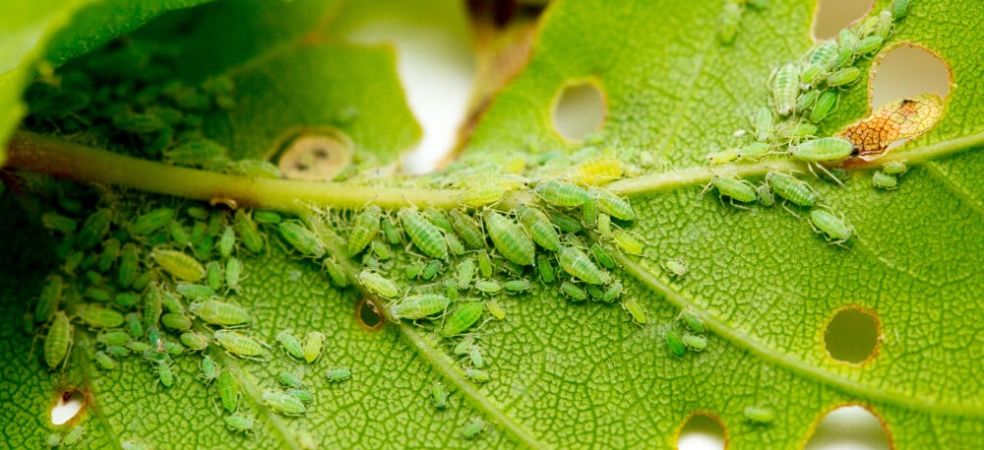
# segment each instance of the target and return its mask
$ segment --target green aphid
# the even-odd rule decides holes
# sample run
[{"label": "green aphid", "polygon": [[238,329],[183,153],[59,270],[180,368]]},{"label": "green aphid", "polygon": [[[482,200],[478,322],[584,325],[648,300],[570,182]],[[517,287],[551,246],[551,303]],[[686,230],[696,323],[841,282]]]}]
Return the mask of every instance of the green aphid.
[{"label": "green aphid", "polygon": [[[872,29],[872,36],[868,37],[877,37],[884,41],[886,39],[891,35],[894,23],[892,12],[886,9],[880,12],[879,15],[874,18],[875,24]],[[871,21],[871,18],[867,19]]]},{"label": "green aphid", "polygon": [[81,425],[77,425],[67,432],[62,439],[61,446],[68,447],[72,447],[80,443],[83,439],[85,430]]},{"label": "green aphid", "polygon": [[167,123],[158,116],[151,114],[146,114],[129,111],[122,111],[112,116],[112,124],[118,129],[128,133],[137,134],[147,134],[159,131],[167,127]]},{"label": "green aphid", "polygon": [[177,283],[174,288],[181,296],[190,300],[198,300],[207,299],[215,296],[216,295],[215,291],[208,286],[200,284],[190,283]]},{"label": "green aphid", "polygon": [[[599,213],[598,205],[596,199],[590,199],[583,204],[581,208],[581,219],[587,229],[593,229],[596,227]],[[545,221],[549,219],[544,216]]]},{"label": "green aphid", "polygon": [[108,302],[111,296],[111,294],[109,290],[105,288],[96,286],[88,286],[83,293],[83,297],[90,300],[102,303]]},{"label": "green aphid", "polygon": [[872,186],[879,189],[892,190],[898,188],[898,181],[897,176],[886,173],[880,170],[874,172],[872,178]]},{"label": "green aphid", "polygon": [[701,318],[693,313],[682,313],[681,319],[686,326],[689,329],[695,333],[702,333],[706,332],[706,328]]},{"label": "green aphid", "polygon": [[772,190],[767,183],[762,183],[756,187],[756,194],[758,198],[759,203],[765,206],[773,206],[776,202],[774,194]]},{"label": "green aphid", "polygon": [[106,208],[98,210],[90,215],[83,224],[76,237],[75,242],[76,247],[82,251],[87,251],[93,248],[97,244],[102,241],[103,237],[108,231],[113,214],[112,210]]},{"label": "green aphid", "polygon": [[282,385],[287,388],[299,388],[303,387],[304,383],[300,376],[292,372],[288,371],[282,371],[277,375],[278,382]]},{"label": "green aphid", "polygon": [[121,442],[121,450],[148,450],[147,446],[138,440],[133,439],[129,439]]},{"label": "green aphid", "polygon": [[467,250],[465,246],[459,238],[455,234],[451,233],[446,233],[445,237],[450,253],[454,255],[459,256],[463,255]]},{"label": "green aphid", "polygon": [[616,266],[616,261],[609,251],[598,243],[593,243],[589,249],[590,252],[593,259],[606,269],[614,269]]},{"label": "green aphid", "polygon": [[790,148],[790,152],[795,159],[808,162],[830,162],[842,160],[850,156],[853,151],[853,144],[849,141],[845,139],[837,137],[825,137],[804,142]]},{"label": "green aphid", "polygon": [[203,382],[206,386],[218,378],[220,369],[214,360],[209,355],[204,355],[199,365]]},{"label": "green aphid", "polygon": [[861,75],[860,69],[853,67],[846,67],[848,68],[841,69],[833,73],[828,76],[826,82],[829,87],[836,87],[850,84],[858,80]]},{"label": "green aphid", "polygon": [[732,162],[738,159],[741,155],[738,148],[732,148],[714,152],[707,154],[708,163],[712,165],[719,165]]},{"label": "green aphid", "polygon": [[902,161],[891,161],[882,166],[882,172],[891,175],[900,175],[905,173],[908,169],[906,163]]},{"label": "green aphid", "polygon": [[273,211],[265,210],[255,210],[253,216],[257,223],[266,224],[278,224],[283,220],[279,213]]},{"label": "green aphid", "polygon": [[162,346],[161,341],[162,339],[160,329],[156,326],[149,326],[147,334],[147,339],[150,344],[156,348],[160,348]]},{"label": "green aphid", "polygon": [[574,247],[563,247],[557,254],[559,264],[562,269],[570,275],[587,283],[596,285],[607,284],[610,279],[610,275],[606,272],[596,266],[585,253]]},{"label": "green aphid", "polygon": [[840,244],[849,240],[853,232],[852,228],[843,219],[824,209],[812,209],[809,215],[810,223],[814,231],[825,236],[829,242],[836,244]]},{"label": "green aphid", "polygon": [[155,283],[150,285],[143,295],[143,302],[142,315],[144,325],[149,327],[157,324],[163,311],[164,301],[164,293],[158,284]]},{"label": "green aphid", "polygon": [[668,330],[665,335],[665,340],[668,348],[672,354],[678,357],[684,356],[686,352],[686,348],[682,340],[677,332],[673,330]]},{"label": "green aphid", "polygon": [[561,292],[574,301],[582,301],[587,300],[588,294],[585,290],[570,282],[564,281],[560,287]]},{"label": "green aphid", "polygon": [[518,279],[514,280],[509,280],[502,283],[502,286],[506,291],[514,293],[522,293],[530,291],[532,288],[532,284],[529,280],[523,279]]},{"label": "green aphid", "polygon": [[449,218],[444,212],[433,208],[425,208],[422,213],[428,221],[442,230],[446,233],[453,233],[454,230]]},{"label": "green aphid", "polygon": [[776,112],[781,116],[785,116],[794,112],[797,98],[800,88],[800,77],[799,70],[795,64],[789,63],[779,68],[773,75],[771,80],[773,101],[775,106]]},{"label": "green aphid", "polygon": [[243,244],[249,252],[257,253],[263,250],[264,240],[255,223],[248,213],[242,210],[238,210],[235,214],[233,224],[234,230],[239,236]]},{"label": "green aphid", "polygon": [[333,258],[326,258],[323,262],[323,266],[331,281],[336,287],[343,288],[347,287],[351,284],[348,276],[339,263]]},{"label": "green aphid", "polygon": [[845,28],[840,31],[837,38],[838,46],[838,58],[835,65],[843,67],[852,61],[859,43],[859,38],[849,29]]},{"label": "green aphid", "polygon": [[456,301],[459,296],[459,292],[455,281],[449,278],[446,278],[443,283],[445,290],[445,295],[452,301]]},{"label": "green aphid", "polygon": [[456,308],[447,319],[440,333],[445,337],[449,337],[458,335],[476,324],[480,319],[484,310],[484,306],[483,302],[465,302]]},{"label": "green aphid", "polygon": [[442,271],[444,266],[442,262],[438,260],[429,260],[424,266],[419,275],[420,278],[426,281],[429,281],[433,279]]},{"label": "green aphid", "polygon": [[492,262],[490,257],[486,251],[479,251],[477,257],[479,273],[482,277],[488,278],[492,276],[493,270]]},{"label": "green aphid", "polygon": [[471,364],[476,368],[483,368],[485,365],[485,361],[480,349],[477,345],[473,345],[470,349],[468,354]]},{"label": "green aphid", "polygon": [[583,228],[580,221],[566,214],[560,213],[554,213],[549,216],[551,221],[563,232],[568,233],[579,233]]},{"label": "green aphid", "polygon": [[227,368],[220,371],[217,380],[217,388],[223,408],[230,413],[235,412],[238,407],[240,396],[240,386],[239,382],[229,369]]},{"label": "green aphid", "polygon": [[466,246],[471,249],[479,249],[485,247],[485,239],[484,234],[478,223],[469,215],[462,211],[455,209],[450,212],[449,219],[454,230],[461,238]]},{"label": "green aphid", "polygon": [[897,21],[903,18],[907,15],[908,10],[912,0],[894,0],[890,7],[891,14],[893,19]]},{"label": "green aphid", "polygon": [[636,214],[632,207],[630,202],[607,190],[595,188],[591,190],[591,194],[596,201],[600,211],[614,218],[626,221],[630,221],[635,220]]},{"label": "green aphid", "polygon": [[831,40],[820,43],[814,47],[807,59],[807,64],[801,74],[801,81],[804,85],[811,86],[816,82],[820,75],[824,74],[836,64],[838,53],[838,47],[836,42]]},{"label": "green aphid", "polygon": [[217,261],[210,261],[205,265],[206,271],[206,287],[214,292],[221,289],[224,277],[224,271],[222,265]]},{"label": "green aphid", "polygon": [[168,362],[162,361],[157,363],[159,381],[164,388],[169,388],[173,386],[174,380],[174,376],[170,366]]},{"label": "green aphid", "polygon": [[202,351],[206,349],[209,344],[209,338],[206,336],[200,333],[188,331],[181,334],[179,338],[181,343],[193,351]]},{"label": "green aphid", "polygon": [[766,181],[775,194],[792,203],[804,207],[812,207],[819,201],[820,195],[810,184],[791,175],[778,172],[771,172],[766,175]]},{"label": "green aphid", "polygon": [[717,189],[721,197],[726,197],[734,201],[745,203],[756,201],[757,197],[754,185],[745,180],[730,176],[714,176],[709,184]]},{"label": "green aphid", "polygon": [[41,220],[43,227],[49,230],[57,231],[65,235],[69,235],[75,231],[78,225],[75,220],[52,211],[42,213]]},{"label": "green aphid", "polygon": [[398,245],[402,243],[402,239],[400,231],[398,229],[389,218],[386,218],[381,221],[380,227],[384,237],[390,245]]},{"label": "green aphid", "polygon": [[61,276],[55,275],[50,275],[45,280],[40,292],[33,316],[35,322],[46,322],[50,320],[58,309],[63,295],[64,282]]},{"label": "green aphid", "polygon": [[757,140],[761,142],[769,141],[773,134],[774,120],[772,110],[764,106],[757,109],[750,119],[753,131]]},{"label": "green aphid", "polygon": [[419,277],[423,270],[426,265],[425,261],[413,261],[406,265],[405,270],[405,274],[406,278],[411,280]]},{"label": "green aphid", "polygon": [[188,216],[194,219],[201,220],[207,220],[209,216],[209,212],[205,208],[198,206],[189,206],[185,211]]},{"label": "green aphid", "polygon": [[810,90],[800,95],[797,100],[797,104],[796,109],[799,111],[804,111],[808,110],[813,107],[816,103],[821,93],[819,90]]},{"label": "green aphid", "polygon": [[102,245],[102,252],[100,252],[96,265],[97,270],[104,272],[108,271],[116,261],[119,256],[121,245],[120,241],[114,238],[111,238],[104,241]]},{"label": "green aphid", "polygon": [[443,383],[439,381],[433,381],[431,387],[431,396],[433,400],[435,408],[441,410],[445,409],[447,406],[447,402],[449,394]]},{"label": "green aphid", "polygon": [[216,342],[231,355],[241,357],[254,358],[262,356],[265,352],[263,343],[247,335],[235,331],[223,330],[216,330],[213,336]]},{"label": "green aphid", "polygon": [[540,280],[546,284],[552,284],[556,279],[555,272],[552,263],[547,255],[542,254],[537,256],[537,269]]},{"label": "green aphid", "polygon": [[500,305],[497,299],[491,299],[486,305],[489,312],[496,320],[504,320],[506,316],[506,312],[504,308]]},{"label": "green aphid", "polygon": [[289,389],[285,392],[293,396],[305,404],[310,403],[314,401],[314,395],[309,391],[302,389],[297,388],[293,389]]},{"label": "green aphid", "polygon": [[491,379],[490,375],[487,371],[474,368],[467,368],[464,372],[466,377],[473,381],[477,383],[484,383],[490,381]]},{"label": "green aphid", "polygon": [[130,313],[125,316],[125,328],[131,337],[136,338],[143,337],[144,333],[144,328],[140,316],[136,313]]},{"label": "green aphid", "polygon": [[767,424],[772,423],[775,419],[775,412],[771,408],[759,406],[748,406],[743,410],[743,414],[748,421],[760,424]]},{"label": "green aphid", "polygon": [[72,345],[73,329],[66,315],[62,312],[58,310],[54,315],[44,340],[44,358],[47,365],[50,369],[54,369],[65,360]]},{"label": "green aphid", "polygon": [[163,343],[163,350],[171,356],[179,356],[184,353],[185,347],[181,344],[177,342],[167,341]]},{"label": "green aphid", "polygon": [[469,335],[463,338],[453,349],[453,353],[456,355],[466,355],[469,353],[472,346],[475,345],[473,336]]},{"label": "green aphid", "polygon": [[493,210],[487,210],[484,215],[485,228],[499,253],[508,260],[518,265],[532,265],[535,257],[535,250],[533,242],[517,224],[503,215]]},{"label": "green aphid", "polygon": [[873,52],[881,48],[884,42],[884,38],[877,36],[869,36],[860,40],[857,49],[857,54],[861,55],[865,55]]},{"label": "green aphid", "polygon": [[149,270],[143,272],[139,274],[134,278],[133,282],[130,287],[134,290],[140,292],[147,288],[150,283],[155,280],[157,276],[155,272]]},{"label": "green aphid", "polygon": [[[124,346],[110,346],[103,349],[106,353],[115,358],[123,358],[129,355],[130,351],[128,347]],[[131,341],[132,343],[137,341]]]},{"label": "green aphid", "polygon": [[382,297],[390,299],[397,297],[400,293],[400,288],[396,283],[380,274],[366,270],[359,272],[358,278],[359,282],[368,290],[373,293]]},{"label": "green aphid", "polygon": [[177,331],[187,331],[192,327],[193,323],[191,318],[183,314],[175,313],[166,313],[161,316],[161,324],[166,328]]},{"label": "green aphid", "polygon": [[476,269],[476,265],[475,260],[471,258],[466,258],[457,265],[455,278],[458,289],[468,289],[474,277]]},{"label": "green aphid", "polygon": [[350,379],[352,375],[352,371],[348,368],[331,368],[326,373],[326,377],[329,382],[337,383],[345,381]]},{"label": "green aphid", "polygon": [[640,324],[644,324],[648,323],[648,316],[645,309],[639,301],[635,298],[628,298],[621,302],[622,306],[629,314],[636,323]]},{"label": "green aphid", "polygon": [[50,433],[46,438],[45,443],[47,447],[54,448],[59,447],[62,441],[62,436],[57,433]]},{"label": "green aphid", "polygon": [[685,261],[681,258],[672,258],[667,260],[663,264],[664,269],[668,271],[670,275],[676,278],[682,278],[690,271]]},{"label": "green aphid", "polygon": [[106,283],[105,277],[101,274],[94,271],[90,270],[85,273],[85,277],[89,284],[96,285],[102,285]]},{"label": "green aphid", "polygon": [[[63,271],[68,274],[74,274],[75,270],[80,264],[82,260],[85,256],[85,254],[81,252],[74,252],[65,256],[62,268]],[[70,242],[72,241],[66,240],[63,242]]]},{"label": "green aphid", "polygon": [[84,304],[76,306],[75,315],[92,328],[116,328],[122,325],[125,320],[122,314],[114,310],[100,306],[91,304]]},{"label": "green aphid", "polygon": [[212,214],[209,218],[206,230],[209,236],[215,237],[219,237],[222,230],[223,230],[224,218],[222,214]]},{"label": "green aphid", "polygon": [[359,253],[369,245],[380,231],[380,222],[382,214],[381,208],[376,205],[370,205],[358,214],[355,218],[348,238],[347,247],[348,256],[353,256]]},{"label": "green aphid", "polygon": [[620,298],[624,289],[622,284],[619,282],[615,282],[608,286],[608,288],[603,292],[601,300],[607,303],[611,303]]},{"label": "green aphid", "polygon": [[96,335],[96,342],[104,346],[117,345],[124,345],[131,340],[131,336],[126,332],[119,330],[110,330],[108,331],[102,331]]},{"label": "green aphid", "polygon": [[445,311],[450,304],[451,300],[446,296],[438,294],[421,294],[406,297],[400,302],[392,306],[390,311],[393,318],[398,319],[403,318],[413,320],[422,319]]},{"label": "green aphid", "polygon": [[698,335],[689,333],[685,333],[681,339],[681,340],[687,348],[697,351],[702,351],[706,348],[707,344],[707,340],[705,337]]},{"label": "green aphid", "polygon": [[304,358],[304,347],[299,338],[295,337],[289,330],[281,330],[275,337],[276,341],[281,344],[281,346],[288,355],[294,358],[300,359]]},{"label": "green aphid", "polygon": [[496,294],[502,290],[503,286],[495,280],[487,279],[477,280],[474,285],[475,289],[482,293],[492,295]]},{"label": "green aphid", "polygon": [[743,11],[742,5],[734,1],[726,1],[721,14],[718,19],[717,36],[718,42],[722,45],[730,45],[734,42],[737,35]]},{"label": "green aphid", "polygon": [[546,214],[535,208],[524,205],[517,208],[517,214],[520,221],[534,241],[539,245],[544,248],[551,251],[557,251],[560,247],[560,238],[553,224],[549,219]]},{"label": "green aphid", "polygon": [[278,225],[278,230],[282,238],[293,248],[303,255],[318,258],[322,257],[325,253],[325,249],[323,244],[316,234],[298,221],[292,220],[283,222]]},{"label": "green aphid", "polygon": [[170,224],[175,215],[175,211],[173,208],[161,207],[152,210],[139,216],[129,225],[128,230],[132,235],[139,236],[146,236]]},{"label": "green aphid", "polygon": [[243,268],[243,263],[237,258],[231,257],[226,261],[224,273],[224,280],[227,287],[232,290],[238,290]]},{"label": "green aphid", "polygon": [[836,105],[838,96],[836,91],[829,90],[820,95],[810,113],[809,120],[813,122],[819,122],[825,119],[833,110]]},{"label": "green aphid", "polygon": [[111,370],[115,369],[116,365],[115,360],[110,356],[106,353],[102,351],[98,351],[93,355],[93,359],[98,367],[104,370]]},{"label": "green aphid", "polygon": [[471,440],[477,438],[485,428],[485,422],[479,418],[472,418],[461,428],[460,433],[463,438]]},{"label": "green aphid", "polygon": [[218,168],[224,166],[229,162],[228,149],[224,146],[212,140],[203,138],[187,140],[178,145],[163,152],[163,157],[165,161],[171,164],[186,166],[210,168]]},{"label": "green aphid", "polygon": [[576,207],[580,206],[590,199],[589,192],[578,186],[573,184],[555,180],[547,180],[537,184],[535,191],[537,195],[550,205],[561,207]]},{"label": "green aphid", "polygon": [[[135,340],[127,343],[125,347],[128,351],[138,354],[151,351],[153,351],[155,354],[158,350],[157,346],[140,341],[135,341]],[[111,348],[116,346],[112,346],[107,348],[107,350]],[[163,350],[163,343],[160,349]]]},{"label": "green aphid", "polygon": [[237,433],[250,434],[254,430],[255,422],[253,418],[238,414],[234,414],[229,416],[225,416],[223,419],[227,428],[232,431]]},{"label": "green aphid", "polygon": [[307,334],[303,346],[303,352],[304,360],[308,363],[312,363],[320,357],[325,340],[324,334],[316,331],[312,331]]},{"label": "green aphid", "polygon": [[404,229],[416,247],[426,255],[432,258],[442,259],[446,259],[448,255],[447,245],[440,229],[433,224],[416,211],[409,209],[402,209],[398,212],[398,216]]},{"label": "green aphid", "polygon": [[248,310],[235,304],[214,299],[195,302],[189,306],[189,311],[203,321],[209,324],[223,326],[231,326],[247,324],[252,321],[252,317]]},{"label": "green aphid", "polygon": [[206,271],[202,264],[191,256],[179,251],[158,248],[153,250],[150,256],[158,266],[178,280],[192,282],[197,282],[203,279],[206,275]]},{"label": "green aphid", "polygon": [[226,226],[219,238],[217,246],[220,254],[222,258],[228,258],[232,253],[235,248],[236,242],[236,234],[232,226]]}]

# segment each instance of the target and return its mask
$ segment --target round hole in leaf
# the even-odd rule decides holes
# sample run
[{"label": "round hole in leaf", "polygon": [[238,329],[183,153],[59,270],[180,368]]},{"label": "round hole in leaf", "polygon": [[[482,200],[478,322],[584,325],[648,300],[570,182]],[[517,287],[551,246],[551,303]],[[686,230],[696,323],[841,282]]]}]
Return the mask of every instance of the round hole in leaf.
[{"label": "round hole in leaf", "polygon": [[877,108],[885,104],[900,98],[911,98],[922,94],[933,93],[945,98],[949,92],[951,75],[948,65],[936,55],[921,47],[910,45],[901,45],[885,52],[878,57],[872,83],[871,98],[871,104],[873,108]]},{"label": "round hole in leaf", "polygon": [[813,435],[805,446],[805,450],[815,450],[840,448],[887,449],[893,448],[889,436],[881,419],[865,407],[856,405],[840,406],[826,414],[816,427]]},{"label": "round hole in leaf", "polygon": [[834,38],[840,30],[849,26],[854,22],[866,16],[872,8],[873,0],[819,0],[813,23],[813,34],[816,40]]},{"label": "round hole in leaf", "polygon": [[849,307],[837,311],[829,322],[824,333],[824,345],[829,355],[836,360],[854,364],[861,363],[875,356],[879,341],[880,331],[879,321],[873,312],[856,307]]},{"label": "round hole in leaf", "polygon": [[364,297],[356,304],[355,315],[356,320],[361,327],[368,331],[376,331],[382,328],[384,324],[384,318],[375,302],[370,298]]},{"label": "round hole in leaf", "polygon": [[51,408],[51,420],[53,425],[59,426],[68,422],[79,415],[86,404],[85,395],[81,392],[77,390],[64,390],[58,394]]},{"label": "round hole in leaf", "polygon": [[343,170],[351,164],[354,151],[354,144],[349,137],[339,130],[332,128],[320,128],[316,129],[306,129],[292,134],[289,138],[282,141],[278,165],[285,178],[315,181],[327,181],[333,179]]},{"label": "round hole in leaf", "polygon": [[606,108],[603,95],[597,84],[593,82],[578,82],[564,87],[555,103],[553,111],[553,121],[555,129],[564,137],[571,140],[581,140],[590,134],[600,130],[606,113]]},{"label": "round hole in leaf", "polygon": [[678,433],[677,446],[678,450],[699,450],[724,449],[727,439],[725,430],[719,419],[706,413],[695,413],[688,418],[683,425]]}]

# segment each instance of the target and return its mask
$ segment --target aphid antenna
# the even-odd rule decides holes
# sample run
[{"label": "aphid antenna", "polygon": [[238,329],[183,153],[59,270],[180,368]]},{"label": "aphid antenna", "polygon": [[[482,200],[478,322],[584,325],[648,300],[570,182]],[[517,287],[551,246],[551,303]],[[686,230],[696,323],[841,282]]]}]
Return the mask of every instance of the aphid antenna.
[{"label": "aphid antenna", "polygon": [[[843,187],[844,183],[837,177],[832,174],[826,167],[818,163],[816,165],[818,169],[824,173],[827,177],[835,182],[839,187]],[[815,177],[817,175],[814,173]]]}]

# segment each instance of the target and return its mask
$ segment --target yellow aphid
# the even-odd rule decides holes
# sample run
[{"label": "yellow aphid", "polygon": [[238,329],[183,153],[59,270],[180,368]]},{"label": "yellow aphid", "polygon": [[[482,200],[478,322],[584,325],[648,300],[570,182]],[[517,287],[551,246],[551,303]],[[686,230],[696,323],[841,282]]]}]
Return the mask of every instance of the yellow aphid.
[{"label": "yellow aphid", "polygon": [[604,157],[584,162],[572,169],[570,180],[578,184],[591,185],[602,185],[620,179],[624,173],[624,165],[617,159],[608,157]]},{"label": "yellow aphid", "polygon": [[887,152],[889,146],[901,140],[914,138],[924,133],[933,127],[943,114],[943,99],[934,94],[924,94],[913,98],[897,100],[884,105],[867,117],[845,128],[839,135],[852,142],[860,158],[866,160],[873,160]]}]

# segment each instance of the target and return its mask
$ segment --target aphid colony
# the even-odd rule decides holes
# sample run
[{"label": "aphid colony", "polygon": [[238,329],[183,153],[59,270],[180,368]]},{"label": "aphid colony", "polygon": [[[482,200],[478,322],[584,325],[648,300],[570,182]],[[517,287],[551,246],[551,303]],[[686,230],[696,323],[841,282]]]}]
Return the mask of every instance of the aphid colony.
[{"label": "aphid colony", "polygon": [[[851,28],[841,30],[837,38],[817,43],[801,61],[788,63],[776,69],[770,80],[771,106],[757,108],[749,118],[751,132],[735,133],[739,136],[749,136],[753,141],[707,155],[709,164],[716,165],[739,161],[754,161],[769,157],[789,158],[802,163],[810,170],[837,184],[843,184],[847,173],[840,165],[859,152],[855,140],[842,137],[817,137],[817,126],[835,110],[840,90],[861,78],[861,72],[855,63],[876,53],[891,35],[895,21],[904,17],[909,2],[898,0],[892,7],[866,19]],[[851,226],[839,215],[831,211],[823,202],[819,192],[806,181],[787,173],[771,172],[759,184],[725,173],[715,175],[707,185],[716,189],[722,198],[737,206],[756,202],[767,207],[781,201],[788,207],[809,209],[808,222],[814,231],[832,243],[841,244],[849,240],[853,232]],[[894,162],[874,174],[873,186],[892,190],[897,184],[896,176],[906,171],[904,163]],[[925,121],[928,114],[923,107],[920,114],[911,114]]]}]

